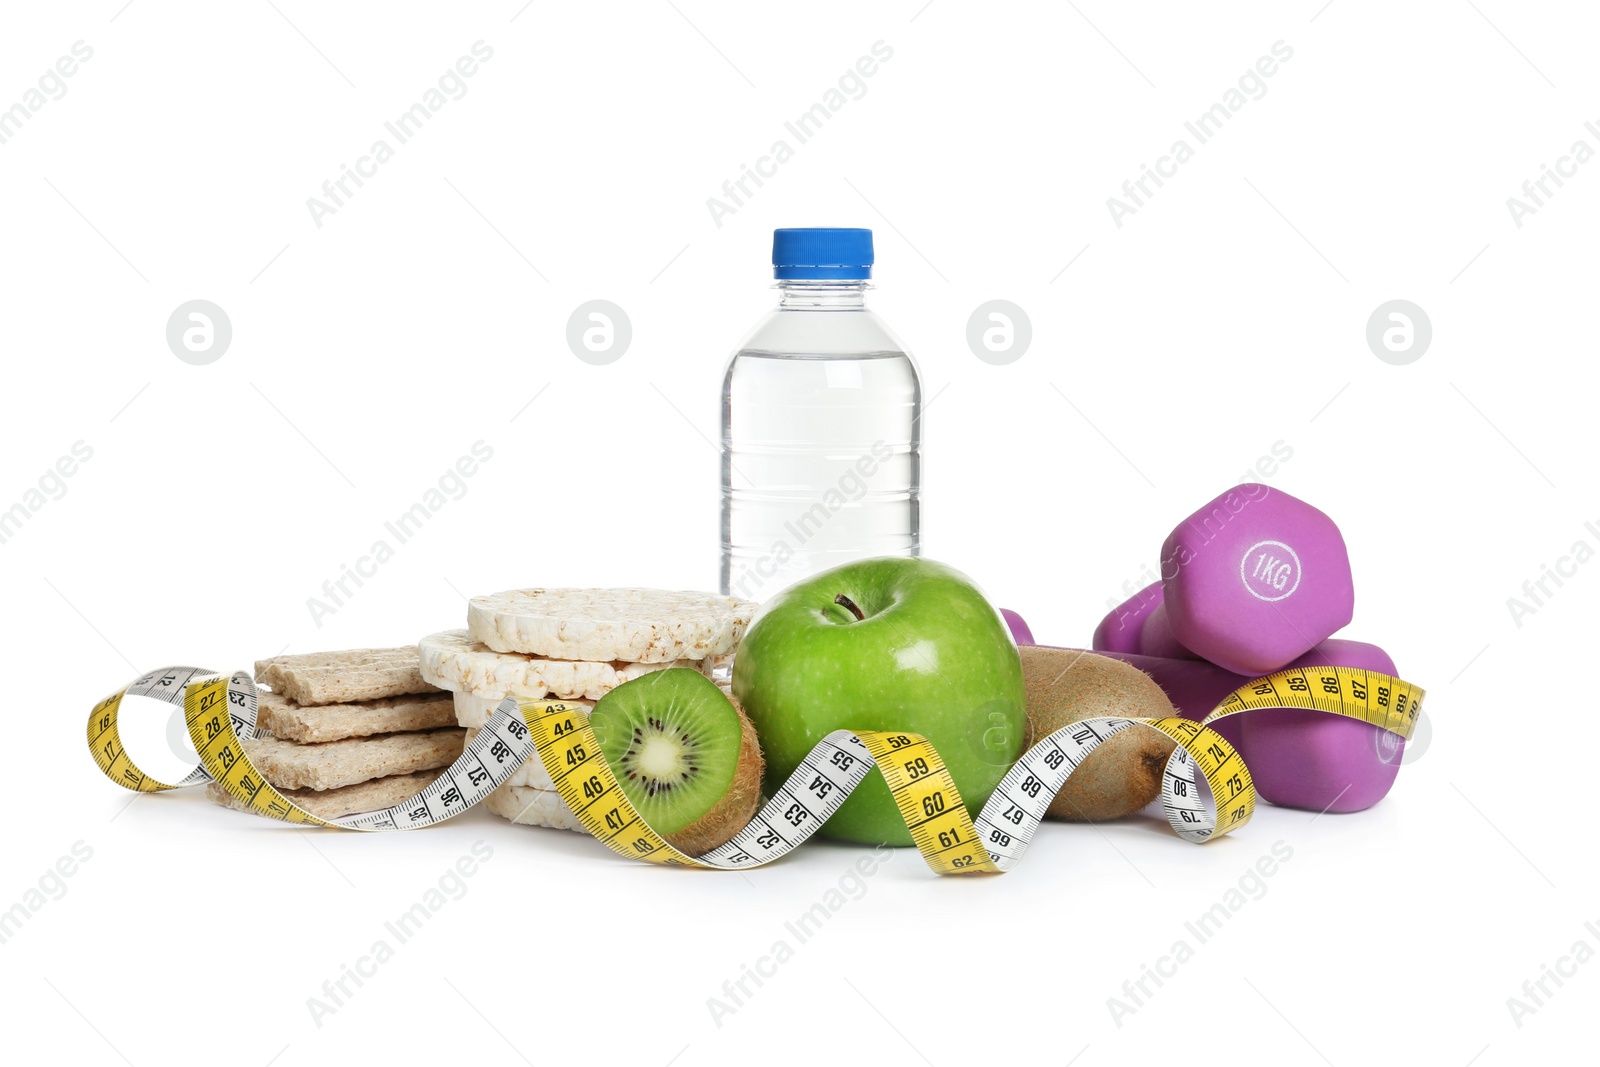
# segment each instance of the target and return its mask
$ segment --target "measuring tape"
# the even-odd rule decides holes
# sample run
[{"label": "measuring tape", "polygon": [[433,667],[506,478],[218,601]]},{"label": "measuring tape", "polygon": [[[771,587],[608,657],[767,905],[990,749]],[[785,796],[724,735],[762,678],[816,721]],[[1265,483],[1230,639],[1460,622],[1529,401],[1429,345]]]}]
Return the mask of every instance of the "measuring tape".
[{"label": "measuring tape", "polygon": [[1377,672],[1345,667],[1315,667],[1277,672],[1257,679],[1235,690],[1202,720],[1204,724],[1247,711],[1274,708],[1302,708],[1347,716],[1388,731],[1410,741],[1425,693],[1418,686]]},{"label": "measuring tape", "polygon": [[[1050,802],[1073,771],[1100,743],[1128,728],[1154,729],[1178,741],[1163,774],[1162,803],[1169,822],[1182,837],[1199,843],[1219,832],[1218,810],[1194,788],[1194,768],[1200,767],[1214,795],[1230,796],[1219,831],[1225,833],[1245,823],[1254,811],[1254,791],[1242,758],[1220,735],[1196,722],[1179,719],[1095,718],[1080,720],[1049,735],[1027,751],[1001,781],[975,819],[970,816],[944,763],[927,739],[913,733],[837,730],[824,737],[746,826],[727,843],[695,858],[676,850],[640,818],[618,786],[582,713],[548,710],[527,719],[538,738],[538,755],[563,799],[586,829],[618,854],[654,862],[729,870],[763,866],[793,851],[828,819],[875,766],[882,774],[915,844],[930,867],[939,874],[996,873],[1012,869],[1028,846]],[[1220,784],[1238,782],[1237,791],[1218,794]]]},{"label": "measuring tape", "polygon": [[[115,783],[138,792],[166,791],[214,781],[250,812],[289,823],[372,831],[413,829],[445,821],[476,805],[530,758],[538,758],[580,824],[607,847],[628,858],[679,866],[741,871],[783,858],[815,833],[875,767],[882,774],[918,850],[936,874],[1001,873],[1015,866],[1032,840],[1049,804],[1077,767],[1106,740],[1127,729],[1153,729],[1177,743],[1164,768],[1160,803],[1171,827],[1185,840],[1201,843],[1245,825],[1255,810],[1255,791],[1242,756],[1208,724],[1221,718],[1263,708],[1303,708],[1346,716],[1410,739],[1424,694],[1420,688],[1387,675],[1353,668],[1312,668],[1281,671],[1242,685],[1201,722],[1177,718],[1090,718],[1071,723],[1031,746],[1002,779],[976,817],[970,816],[943,761],[925,737],[907,732],[837,730],[824,737],[745,827],[726,844],[696,857],[678,851],[646,823],[624,794],[582,709],[563,701],[505,698],[455,762],[415,797],[386,809],[335,820],[312,815],[274,788],[251,763],[240,742],[256,738],[257,689],[249,673],[223,675],[193,667],[172,667],[146,675],[96,704],[88,720],[88,745],[101,771]],[[117,722],[124,696],[148,696],[180,707],[201,763],[174,785],[158,781],[141,771],[122,747]]]}]

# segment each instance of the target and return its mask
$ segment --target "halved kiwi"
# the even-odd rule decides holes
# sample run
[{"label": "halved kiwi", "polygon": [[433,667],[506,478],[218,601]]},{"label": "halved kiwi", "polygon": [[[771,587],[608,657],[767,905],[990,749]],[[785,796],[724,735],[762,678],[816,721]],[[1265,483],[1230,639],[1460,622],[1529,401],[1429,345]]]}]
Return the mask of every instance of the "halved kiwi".
[{"label": "halved kiwi", "polygon": [[753,725],[727,694],[703,674],[683,667],[645,674],[603,695],[590,714],[590,722],[625,795],[648,823],[673,846],[694,856],[727,842],[751,819],[759,804],[763,762]]}]

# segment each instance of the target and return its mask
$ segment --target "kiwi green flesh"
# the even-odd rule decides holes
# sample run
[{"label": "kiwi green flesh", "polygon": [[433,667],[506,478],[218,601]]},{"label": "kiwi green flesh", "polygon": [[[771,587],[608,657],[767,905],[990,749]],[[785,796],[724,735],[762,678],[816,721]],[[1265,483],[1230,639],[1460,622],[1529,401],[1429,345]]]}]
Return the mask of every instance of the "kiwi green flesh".
[{"label": "kiwi green flesh", "polygon": [[728,791],[741,755],[742,731],[739,714],[728,698],[709,678],[689,668],[675,668],[643,675],[612,690],[599,700],[589,716],[601,748],[625,795],[653,829],[666,836],[690,826],[713,809]]},{"label": "kiwi green flesh", "polygon": [[764,766],[755,729],[743,712],[738,710],[742,736],[738,765],[730,788],[715,807],[694,823],[675,833],[663,835],[668,843],[688,855],[698,856],[731,840],[754,816],[760,804],[760,790]]}]

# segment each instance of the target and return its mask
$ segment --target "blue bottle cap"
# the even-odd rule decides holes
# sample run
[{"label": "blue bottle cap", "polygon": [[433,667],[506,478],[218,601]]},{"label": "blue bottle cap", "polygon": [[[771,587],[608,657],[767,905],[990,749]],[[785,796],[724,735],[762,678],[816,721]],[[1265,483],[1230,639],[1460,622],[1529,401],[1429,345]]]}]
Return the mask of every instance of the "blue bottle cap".
[{"label": "blue bottle cap", "polygon": [[779,228],[774,231],[772,258],[775,278],[801,280],[854,280],[870,278],[874,257],[871,229],[861,228]]}]

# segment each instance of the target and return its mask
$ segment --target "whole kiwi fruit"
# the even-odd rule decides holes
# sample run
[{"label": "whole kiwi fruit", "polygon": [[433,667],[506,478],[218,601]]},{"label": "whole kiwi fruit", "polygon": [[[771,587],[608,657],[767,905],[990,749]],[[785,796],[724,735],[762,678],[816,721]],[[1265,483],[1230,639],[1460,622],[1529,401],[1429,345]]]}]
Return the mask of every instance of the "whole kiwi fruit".
[{"label": "whole kiwi fruit", "polygon": [[[1147,674],[1120,660],[1078,650],[1025,645],[1019,649],[1024,673],[1029,746],[1072,722],[1102,716],[1134,718],[1173,717],[1179,715],[1162,689]],[[1153,730],[1133,727],[1108,738],[1079,765],[1047,809],[1048,816],[1074,821],[1104,821],[1119,818],[1141,809],[1160,795],[1162,772],[1176,742]]]}]

